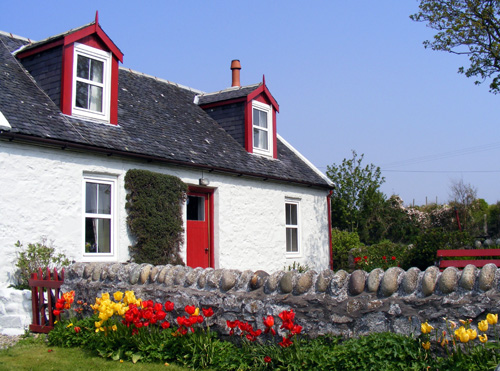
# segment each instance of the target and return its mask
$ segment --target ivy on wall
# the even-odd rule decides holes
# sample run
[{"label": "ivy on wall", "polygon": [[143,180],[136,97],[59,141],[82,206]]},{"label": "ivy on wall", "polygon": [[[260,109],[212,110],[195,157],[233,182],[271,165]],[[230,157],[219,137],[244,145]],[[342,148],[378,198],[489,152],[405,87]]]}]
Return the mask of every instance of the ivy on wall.
[{"label": "ivy on wall", "polygon": [[125,176],[125,187],[128,192],[126,207],[128,212],[127,224],[136,240],[135,244],[130,246],[131,254],[136,263],[148,263],[156,265],[175,264],[185,265],[180,257],[180,249],[183,239],[182,205],[186,198],[187,185],[177,177],[144,170],[130,169]]}]

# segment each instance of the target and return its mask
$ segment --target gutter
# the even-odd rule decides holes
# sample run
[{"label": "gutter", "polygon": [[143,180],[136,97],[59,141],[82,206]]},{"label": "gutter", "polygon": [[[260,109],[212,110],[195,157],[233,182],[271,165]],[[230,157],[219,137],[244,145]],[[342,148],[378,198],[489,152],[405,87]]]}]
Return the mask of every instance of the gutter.
[{"label": "gutter", "polygon": [[157,157],[133,152],[129,152],[112,149],[108,149],[100,147],[59,140],[32,136],[4,131],[0,127],[0,138],[4,138],[12,142],[15,140],[31,143],[42,143],[47,145],[61,148],[62,150],[69,149],[73,149],[101,153],[109,156],[113,155],[133,158],[145,160],[149,162],[158,162],[195,169],[204,169],[210,173],[215,172],[223,174],[231,174],[239,177],[243,176],[251,178],[258,178],[267,181],[269,180],[281,183],[286,183],[331,190],[333,187],[330,185],[314,183],[297,180],[287,180],[276,176],[247,172],[243,172],[225,168],[199,164],[194,165],[193,163],[176,160]]}]

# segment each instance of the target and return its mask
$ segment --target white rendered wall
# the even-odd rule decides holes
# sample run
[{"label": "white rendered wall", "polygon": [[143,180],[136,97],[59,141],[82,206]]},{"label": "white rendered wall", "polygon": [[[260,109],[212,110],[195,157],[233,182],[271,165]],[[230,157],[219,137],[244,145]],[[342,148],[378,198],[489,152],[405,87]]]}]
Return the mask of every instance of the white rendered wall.
[{"label": "white rendered wall", "polygon": [[[178,176],[188,184],[197,185],[202,172],[102,155],[94,155],[12,142],[0,141],[0,253],[4,260],[0,267],[0,283],[10,282],[10,277],[14,271],[15,243],[19,239],[22,243],[37,242],[45,238],[74,261],[125,261],[129,259],[128,246],[133,243],[126,226],[124,177],[128,169],[139,168]],[[259,180],[248,179],[205,172],[204,176],[210,180],[210,187],[215,187],[214,198],[214,255],[216,268],[226,268],[274,271],[282,269],[295,261],[316,269],[328,268],[329,256],[328,227],[326,191]],[[95,259],[83,256],[83,176],[88,174],[106,176],[116,179],[117,207],[115,217],[115,253],[112,257]],[[291,257],[287,256],[285,250],[285,198],[292,198],[299,202],[300,238],[300,255]],[[181,254],[186,259],[185,243]]]}]

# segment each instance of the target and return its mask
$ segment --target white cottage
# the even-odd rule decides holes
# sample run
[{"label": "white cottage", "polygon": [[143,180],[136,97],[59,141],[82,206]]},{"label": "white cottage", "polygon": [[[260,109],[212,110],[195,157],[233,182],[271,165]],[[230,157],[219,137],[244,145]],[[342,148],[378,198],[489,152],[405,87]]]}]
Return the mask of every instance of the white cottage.
[{"label": "white cottage", "polygon": [[0,282],[7,282],[13,270],[14,244],[18,239],[25,243],[38,241],[45,236],[75,261],[126,261],[130,259],[128,246],[134,241],[126,227],[124,176],[129,169],[143,169],[178,176],[189,185],[189,202],[184,214],[185,236],[181,255],[188,266],[275,271],[296,262],[317,269],[328,268],[330,263],[329,195],[333,184],[277,133],[278,104],[264,83],[241,87],[239,83],[240,61],[232,62],[233,86],[216,93],[206,93],[119,67],[124,55],[101,28],[96,19],[93,23],[38,42],[0,32],[0,254],[5,258],[0,270]]}]

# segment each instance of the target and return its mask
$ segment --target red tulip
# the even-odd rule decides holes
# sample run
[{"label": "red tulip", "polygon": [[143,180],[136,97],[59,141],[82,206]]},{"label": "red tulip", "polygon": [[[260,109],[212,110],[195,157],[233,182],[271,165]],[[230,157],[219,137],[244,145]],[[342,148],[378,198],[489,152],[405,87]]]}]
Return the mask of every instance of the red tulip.
[{"label": "red tulip", "polygon": [[213,310],[211,307],[207,309],[202,308],[203,315],[208,318],[209,317],[213,316],[214,314]]}]

